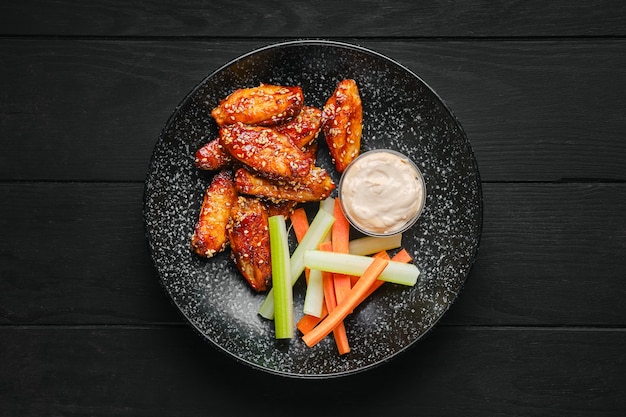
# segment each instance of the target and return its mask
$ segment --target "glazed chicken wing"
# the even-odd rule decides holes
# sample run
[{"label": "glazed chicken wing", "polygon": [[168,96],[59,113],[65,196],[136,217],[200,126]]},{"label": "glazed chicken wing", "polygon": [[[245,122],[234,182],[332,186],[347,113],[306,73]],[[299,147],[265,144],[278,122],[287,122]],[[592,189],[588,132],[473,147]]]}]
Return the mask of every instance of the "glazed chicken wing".
[{"label": "glazed chicken wing", "polygon": [[196,151],[195,158],[195,166],[200,169],[205,170],[216,170],[224,168],[232,161],[230,154],[223,150],[217,138],[204,145]]},{"label": "glazed chicken wing", "polygon": [[312,162],[312,164],[315,164],[317,157],[318,145],[318,141],[316,140],[311,142],[310,142],[304,147],[302,149],[306,157],[310,158]]},{"label": "glazed chicken wing", "polygon": [[284,124],[275,127],[276,131],[287,135],[298,148],[303,148],[317,138],[321,130],[322,116],[322,111],[316,107],[304,106],[299,114],[292,120]]},{"label": "glazed chicken wing", "polygon": [[247,125],[240,123],[220,128],[220,144],[231,156],[267,178],[291,180],[304,176],[308,173],[312,165],[312,160],[285,135],[277,132],[273,129],[267,127]]},{"label": "glazed chicken wing", "polygon": [[283,215],[286,219],[291,215],[297,206],[299,202],[293,201],[288,201],[288,200],[277,202],[273,202],[269,200],[263,199],[262,201],[267,211],[269,217],[276,215]]},{"label": "glazed chicken wing", "polygon": [[251,125],[257,125],[270,126],[286,122],[296,116],[302,108],[304,101],[302,89],[298,86],[282,86],[262,84],[258,87],[238,89],[221,101],[217,107],[212,110],[212,115],[219,127],[239,122]]},{"label": "glazed chicken wing", "polygon": [[256,198],[239,196],[232,210],[232,223],[228,233],[233,259],[237,267],[252,288],[259,292],[267,290],[271,282],[271,260],[268,223],[268,215],[262,203]]},{"label": "glazed chicken wing", "polygon": [[209,258],[221,251],[226,247],[228,242],[227,227],[230,218],[231,208],[237,200],[237,194],[231,171],[221,171],[214,176],[212,181],[205,193],[200,212],[191,241],[191,246],[194,252],[201,256]]},{"label": "glazed chicken wing", "polygon": [[297,181],[290,182],[274,181],[258,176],[244,168],[238,169],[235,174],[235,182],[239,193],[244,194],[252,195],[275,201],[285,201],[306,202],[319,201],[329,196],[336,186],[329,174],[323,169],[319,167],[313,167],[308,174]]},{"label": "glazed chicken wing", "polygon": [[322,127],[328,147],[334,162],[336,170],[341,173],[354,158],[359,155],[362,130],[362,105],[357,85],[354,80],[347,79],[340,82],[332,95],[327,101],[323,109],[322,118]]}]

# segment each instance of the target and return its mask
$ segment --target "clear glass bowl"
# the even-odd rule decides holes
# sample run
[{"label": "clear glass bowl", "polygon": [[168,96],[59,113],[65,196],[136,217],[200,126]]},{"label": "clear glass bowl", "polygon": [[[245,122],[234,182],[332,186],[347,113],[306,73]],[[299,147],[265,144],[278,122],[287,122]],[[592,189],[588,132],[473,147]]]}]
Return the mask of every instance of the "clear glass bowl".
[{"label": "clear glass bowl", "polygon": [[423,175],[415,163],[403,154],[394,150],[382,149],[377,149],[363,153],[353,160],[344,171],[339,182],[338,193],[342,209],[350,224],[357,230],[366,235],[382,237],[394,235],[405,231],[415,224],[422,212],[426,201],[426,188]]}]

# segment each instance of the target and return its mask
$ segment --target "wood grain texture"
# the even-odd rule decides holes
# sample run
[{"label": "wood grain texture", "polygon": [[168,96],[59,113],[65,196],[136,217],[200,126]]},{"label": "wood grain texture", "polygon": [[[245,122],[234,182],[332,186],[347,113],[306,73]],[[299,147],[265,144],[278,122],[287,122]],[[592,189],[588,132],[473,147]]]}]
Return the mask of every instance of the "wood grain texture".
[{"label": "wood grain texture", "polygon": [[626,187],[621,184],[483,184],[485,207],[482,238],[476,264],[457,303],[446,318],[445,323],[464,324],[488,323],[493,325],[626,326],[626,307],[622,300],[626,299],[626,287],[623,282],[626,265],[626,220],[622,213],[626,198]]},{"label": "wood grain texture", "polygon": [[142,186],[131,184],[18,184],[0,184],[0,227],[3,231],[0,243],[0,324],[91,323],[139,323],[180,321],[180,316],[175,312],[160,285],[149,257],[142,224]]},{"label": "wood grain texture", "polygon": [[[623,282],[626,265],[626,219],[621,212],[626,200],[626,184],[484,184],[485,213],[481,246],[476,264],[461,295],[444,321],[448,325],[523,325],[626,326],[626,287]],[[5,198],[0,204],[0,230],[4,231],[0,245],[0,324],[139,324],[182,322],[157,282],[158,278],[150,260],[142,228],[141,205],[143,184],[37,183],[0,184],[0,193]]]},{"label": "wood grain texture", "polygon": [[286,37],[478,37],[625,36],[626,32],[623,22],[626,15],[626,6],[619,0],[598,0],[573,3],[565,0],[547,2],[538,0],[497,3],[482,1],[424,1],[406,0],[380,1],[376,0],[356,1],[264,1],[235,0],[170,2],[165,0],[147,0],[130,2],[119,0],[100,0],[87,3],[79,3],[67,0],[51,2],[26,0],[18,3],[4,3],[0,8],[0,35],[113,36]]},{"label": "wood grain texture", "polygon": [[[282,410],[304,416],[327,415],[330,406],[334,415],[382,416],[449,415],[480,416],[620,416],[626,405],[626,398],[620,388],[626,383],[624,347],[626,332],[588,329],[573,331],[566,329],[505,329],[440,327],[407,352],[384,366],[350,377],[324,381],[290,380],[250,370],[207,345],[186,328],[72,328],[40,327],[36,328],[0,327],[0,356],[7,359],[0,370],[0,414],[26,417],[43,415],[136,416],[225,416],[241,415],[274,416]],[[363,398],[365,386],[376,392],[368,399]],[[304,404],[303,394],[313,399]],[[313,400],[327,397],[331,393],[332,397],[325,401]]]},{"label": "wood grain texture", "polygon": [[[262,41],[197,42],[193,41],[93,41],[0,39],[0,79],[9,80],[0,93],[0,180],[54,180],[143,181],[155,140],[169,115],[188,92],[210,72],[243,53],[266,44]],[[483,181],[556,181],[567,180],[626,181],[626,143],[623,139],[626,123],[623,113],[622,87],[626,85],[625,40],[527,41],[468,41],[436,42],[422,41],[371,41],[357,42],[394,58],[419,75],[436,90],[460,120],[472,143]]]}]

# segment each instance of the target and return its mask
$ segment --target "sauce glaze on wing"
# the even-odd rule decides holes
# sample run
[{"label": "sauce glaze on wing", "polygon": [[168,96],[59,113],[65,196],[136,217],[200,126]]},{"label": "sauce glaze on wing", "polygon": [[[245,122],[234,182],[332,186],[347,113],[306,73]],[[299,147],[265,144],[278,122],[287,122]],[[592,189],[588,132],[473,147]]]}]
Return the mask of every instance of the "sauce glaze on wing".
[{"label": "sauce glaze on wing", "polygon": [[322,118],[322,111],[316,107],[304,106],[299,114],[292,120],[284,124],[275,126],[275,130],[279,132],[287,135],[298,148],[303,148],[317,138],[321,130]]},{"label": "sauce glaze on wing", "polygon": [[359,155],[362,131],[362,105],[357,85],[353,79],[347,79],[340,82],[332,95],[327,101],[322,111],[322,127],[329,151],[338,172],[343,172],[349,163]]},{"label": "sauce glaze on wing", "polygon": [[285,135],[278,132],[271,128],[260,126],[252,126],[238,123],[233,125],[225,126],[220,129],[219,139],[222,146],[233,158],[246,165],[267,178],[291,180],[305,175],[309,172],[313,161]]},{"label": "sauce glaze on wing", "polygon": [[196,225],[191,240],[191,247],[194,252],[203,257],[210,258],[215,254],[224,250],[228,243],[227,228],[231,215],[231,209],[237,200],[237,193],[231,171],[224,170],[215,175],[205,193]]},{"label": "sauce glaze on wing", "polygon": [[258,176],[244,168],[239,168],[235,173],[235,181],[237,189],[239,193],[257,196],[276,202],[287,201],[293,201],[302,203],[307,202],[320,201],[328,197],[335,188],[335,184],[329,174],[322,168],[314,166],[305,177],[302,177],[295,181],[290,182],[280,181],[274,181]]},{"label": "sauce glaze on wing", "polygon": [[195,166],[200,169],[205,170],[216,170],[224,168],[229,165],[232,160],[230,154],[223,150],[219,142],[219,139],[214,139],[201,147],[196,151],[195,158]]},{"label": "sauce glaze on wing", "polygon": [[213,109],[211,114],[219,126],[223,126],[239,122],[251,125],[271,126],[289,121],[299,113],[304,103],[304,96],[300,86],[284,86],[261,84],[260,86],[249,88],[238,89],[220,102],[218,106]]},{"label": "sauce glaze on wing", "polygon": [[228,233],[231,249],[231,256],[239,270],[252,288],[257,292],[266,291],[271,283],[271,259],[267,211],[258,198],[239,196],[232,210],[232,223],[229,228]]}]

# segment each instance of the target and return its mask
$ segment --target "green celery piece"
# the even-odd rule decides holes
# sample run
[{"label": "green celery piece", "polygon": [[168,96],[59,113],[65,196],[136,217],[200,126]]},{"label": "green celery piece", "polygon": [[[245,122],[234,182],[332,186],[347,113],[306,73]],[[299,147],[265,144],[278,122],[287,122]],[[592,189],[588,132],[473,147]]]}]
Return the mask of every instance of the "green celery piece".
[{"label": "green celery piece", "polygon": [[322,307],[324,303],[324,296],[322,274],[321,270],[310,270],[305,298],[303,308],[303,313],[315,316],[316,317],[321,317],[322,311]]},{"label": "green celery piece", "polygon": [[334,207],[335,201],[333,197],[328,197],[320,202],[320,209],[327,211],[328,213],[333,214],[334,212]]},{"label": "green celery piece", "polygon": [[401,246],[402,234],[400,233],[395,235],[384,237],[376,237],[368,236],[355,239],[349,242],[349,253],[357,255],[369,255],[377,253],[384,250],[389,250],[398,248]]},{"label": "green celery piece", "polygon": [[[304,237],[291,256],[290,262],[291,268],[291,282],[293,286],[304,271],[304,251],[311,249],[315,249],[324,238],[328,235],[335,220],[333,215],[322,209],[320,209],[311,223]],[[274,318],[274,291],[272,287],[268,293],[259,310],[258,314],[265,318],[270,320]]]},{"label": "green celery piece", "polygon": [[[306,267],[312,270],[317,269],[329,272],[357,276],[361,276],[374,259],[366,256],[330,252],[315,250],[307,250],[304,257],[304,263]],[[392,261],[389,261],[389,263],[378,279],[393,283],[411,286],[415,285],[420,272],[416,265]]]},{"label": "green celery piece", "polygon": [[276,339],[289,339],[294,337],[293,290],[291,282],[290,261],[287,231],[284,216],[279,215],[269,217],[269,227],[272,273],[272,277],[274,293],[275,309],[275,335]]}]

